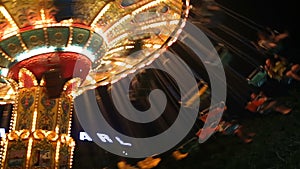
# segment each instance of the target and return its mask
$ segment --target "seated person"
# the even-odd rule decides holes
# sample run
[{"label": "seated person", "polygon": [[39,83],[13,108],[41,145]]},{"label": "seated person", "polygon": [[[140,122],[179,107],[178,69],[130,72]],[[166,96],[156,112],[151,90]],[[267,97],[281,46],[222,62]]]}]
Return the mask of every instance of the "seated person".
[{"label": "seated person", "polygon": [[[208,136],[216,132],[218,132],[222,134],[223,135],[235,135],[239,137],[244,143],[248,143],[252,142],[252,137],[256,134],[254,133],[245,133],[242,129],[242,125],[239,124],[234,121],[226,121],[221,119],[220,123],[216,125],[214,124],[216,123],[211,123],[211,125],[205,128],[201,128],[196,134],[199,138],[201,140],[206,140]],[[217,107],[219,108],[215,108],[216,111],[213,110],[212,114],[213,113],[221,113],[228,108],[225,105],[223,108]],[[208,114],[206,114],[202,116],[200,118],[205,124]]]},{"label": "seated person", "polygon": [[277,101],[272,98],[267,97],[263,92],[258,93],[260,94],[252,93],[250,96],[251,99],[247,104],[245,108],[247,110],[251,112],[263,114],[268,113],[274,111],[278,112],[285,115],[290,113],[292,109],[293,108],[289,108],[283,105],[278,103]]},{"label": "seated person", "polygon": [[276,80],[281,81],[288,80],[289,83],[289,80],[295,80],[300,81],[300,65],[298,64],[288,63],[287,59],[276,54],[275,53],[274,58],[271,58],[267,59],[264,67],[269,77]]},{"label": "seated person", "polygon": [[257,44],[258,45],[254,44],[256,48],[260,51],[262,51],[262,50],[267,53],[273,54],[278,53],[282,50],[283,46],[282,44],[282,40],[287,38],[288,36],[289,38],[289,34],[288,32],[278,33],[277,31],[277,33],[269,28],[266,28],[266,30],[260,31],[258,33],[258,39]]},{"label": "seated person", "polygon": [[230,122],[225,121],[221,121],[219,125],[218,132],[219,132],[224,135],[235,135],[239,137],[244,143],[248,143],[252,142],[252,137],[255,136],[255,133],[245,133],[242,128],[242,125],[239,124],[234,121]]},{"label": "seated person", "polygon": [[267,73],[270,78],[275,79],[279,81],[281,81],[285,75],[286,72],[288,68],[288,63],[286,59],[282,57],[278,56],[280,55],[275,54],[274,57],[270,58],[267,59],[265,63],[264,69],[265,69]]},{"label": "seated person", "polygon": [[[180,160],[187,157],[189,153],[190,152],[198,148],[199,142],[204,142],[213,134],[217,132],[221,133],[223,135],[235,135],[239,137],[244,143],[248,143],[252,142],[252,137],[254,137],[256,133],[246,133],[242,130],[242,126],[234,121],[229,122],[221,119],[221,122],[217,121],[219,115],[222,115],[223,111],[227,109],[228,108],[224,105],[219,107],[214,108],[208,113],[202,114],[201,113],[199,119],[205,123],[207,119],[208,120],[209,120],[209,125],[198,130],[198,132],[194,135],[196,136],[192,138],[178,149],[172,153],[173,157],[177,160]],[[210,119],[208,119],[207,118],[209,113],[210,114],[211,114]]]},{"label": "seated person", "polygon": [[216,4],[214,0],[201,0],[200,2],[199,0],[200,6],[198,9],[200,18],[197,20],[204,24],[208,24],[212,26],[216,26],[222,19],[222,9]]}]

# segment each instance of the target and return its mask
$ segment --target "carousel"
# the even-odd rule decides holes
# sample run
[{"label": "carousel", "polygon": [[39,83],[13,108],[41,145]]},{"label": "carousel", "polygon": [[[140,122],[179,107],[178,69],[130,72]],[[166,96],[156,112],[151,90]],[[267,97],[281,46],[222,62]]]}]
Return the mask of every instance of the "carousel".
[{"label": "carousel", "polygon": [[75,142],[71,135],[71,123],[74,98],[86,91],[114,83],[140,68],[150,64],[169,46],[175,42],[185,24],[189,10],[189,1],[173,0],[83,0],[72,1],[45,0],[0,0],[0,11],[0,101],[2,105],[9,104],[13,106],[9,130],[1,143],[1,169],[66,169],[72,167],[72,160]]}]

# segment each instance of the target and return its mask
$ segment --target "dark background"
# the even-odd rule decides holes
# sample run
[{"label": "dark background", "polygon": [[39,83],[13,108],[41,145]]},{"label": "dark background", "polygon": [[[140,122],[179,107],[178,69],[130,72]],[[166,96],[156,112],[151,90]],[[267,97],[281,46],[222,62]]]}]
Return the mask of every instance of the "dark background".
[{"label": "dark background", "polygon": [[290,30],[293,40],[295,40],[299,37],[299,33],[297,31],[297,24],[299,20],[299,7],[296,3],[297,1],[288,0],[284,1],[260,0],[240,0],[242,1],[236,0],[218,0],[216,1],[222,4],[246,17],[251,19],[257,23],[261,25],[270,27],[276,29],[280,31],[285,30]]}]

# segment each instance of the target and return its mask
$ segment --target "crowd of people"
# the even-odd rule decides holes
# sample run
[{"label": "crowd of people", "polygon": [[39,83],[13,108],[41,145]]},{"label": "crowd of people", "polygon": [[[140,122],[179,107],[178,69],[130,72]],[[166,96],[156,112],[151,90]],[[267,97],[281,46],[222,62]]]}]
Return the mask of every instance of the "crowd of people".
[{"label": "crowd of people", "polygon": [[[285,102],[280,101],[274,97],[269,96],[264,92],[262,87],[265,82],[278,83],[285,85],[289,85],[293,83],[300,83],[300,64],[296,61],[292,59],[295,56],[287,56],[287,39],[291,37],[288,31],[284,31],[281,33],[268,27],[257,33],[257,42],[250,41],[261,54],[265,57],[265,62],[260,65],[254,75],[252,75],[251,79],[247,79],[250,85],[254,86],[254,91],[249,95],[249,100],[244,107],[246,111],[260,115],[266,115],[272,113],[278,113],[282,115],[287,115],[294,111],[292,107],[287,106]],[[256,133],[252,132],[245,132],[244,127],[236,120],[225,120],[222,118],[217,125],[212,123],[212,125],[200,128],[193,138],[186,144],[173,152],[173,156],[175,159],[180,160],[187,157],[190,152],[199,144],[199,140],[206,140],[208,135],[216,134],[237,136],[243,143],[251,143]],[[227,107],[225,104],[224,106],[218,107],[211,111],[212,114],[222,113],[226,114]],[[208,113],[203,115],[198,118],[204,123],[207,122]],[[220,10],[215,8],[210,11]]]},{"label": "crowd of people", "polygon": [[[275,32],[268,28],[267,27],[265,32],[258,32],[258,39],[259,39],[255,45],[258,51],[263,53],[261,54],[266,57],[264,65],[262,65],[258,68],[265,73],[265,77],[259,79],[259,85],[254,85],[255,91],[250,94],[249,99],[245,106],[246,111],[260,115],[264,115],[272,113],[278,113],[283,115],[287,115],[291,113],[293,109],[275,98],[266,95],[261,87],[265,81],[274,80],[270,83],[281,83],[285,85],[300,81],[300,67],[299,63],[291,61],[288,57],[282,55],[285,48],[284,40],[289,37],[289,33],[287,31],[282,33]],[[216,134],[237,136],[243,143],[251,143],[256,134],[252,132],[248,133],[243,130],[243,126],[236,120],[227,121],[222,118],[217,125],[214,124],[210,126],[201,128],[198,131],[192,141],[177,150],[173,154],[174,158],[178,160],[182,159],[188,156],[189,152],[196,147],[199,141],[207,139],[207,135]],[[213,114],[222,113],[226,114],[227,106],[226,105],[212,109],[214,110],[209,112]],[[199,118],[203,123],[207,122],[208,113],[200,116]],[[259,77],[261,72],[256,72]]]},{"label": "crowd of people", "polygon": [[[266,64],[260,67],[265,73],[266,77],[260,80],[268,80],[272,79],[280,83],[290,84],[294,81],[300,81],[300,67],[298,63],[294,63],[290,61],[288,57],[284,57],[280,55],[284,49],[283,40],[289,37],[289,32],[280,33],[269,33],[268,38],[266,33],[258,32],[258,39],[256,46],[259,52],[263,52],[266,57],[265,63]],[[217,124],[211,123],[212,125],[200,128],[193,139],[186,144],[184,146],[173,152],[173,157],[178,160],[182,159],[187,157],[190,152],[199,144],[199,141],[208,139],[208,135],[216,134],[237,136],[242,142],[247,143],[251,143],[253,139],[256,134],[253,132],[245,132],[244,127],[236,120],[225,120],[222,118]],[[266,95],[260,86],[266,81],[262,81],[259,85],[255,85],[255,92],[250,93],[249,100],[245,106],[245,111],[246,111],[260,115],[264,115],[272,113],[278,113],[283,115],[287,115],[292,112],[293,109],[275,98]],[[222,113],[226,114],[227,106],[223,105],[215,108],[205,114],[200,114],[199,118],[203,123],[207,122],[207,118],[209,113],[214,114],[216,117],[218,113]],[[269,31],[271,29],[265,28]]]},{"label": "crowd of people", "polygon": [[265,62],[263,65],[263,69],[269,79],[273,79],[281,83],[289,84],[293,81],[300,81],[300,66],[298,62],[290,58],[294,58],[294,56],[286,56],[288,52],[287,53],[287,40],[290,36],[287,30],[282,33],[278,33],[280,32],[267,28],[263,31],[258,32],[258,41],[254,44],[259,52],[260,52],[266,57]]}]

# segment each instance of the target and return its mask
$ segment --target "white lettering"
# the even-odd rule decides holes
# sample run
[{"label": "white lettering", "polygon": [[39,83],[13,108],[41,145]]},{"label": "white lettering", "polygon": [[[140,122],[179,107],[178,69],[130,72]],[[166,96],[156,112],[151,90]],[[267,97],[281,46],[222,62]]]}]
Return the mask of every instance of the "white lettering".
[{"label": "white lettering", "polygon": [[[96,133],[99,139],[104,143],[114,143],[110,136],[109,136],[106,134],[100,133]],[[85,132],[80,132],[79,135],[79,140],[84,141],[93,141],[91,137]],[[120,138],[116,136],[117,137],[114,137],[117,142],[121,145],[128,146],[132,146],[132,144],[130,143],[125,142]],[[1,133],[1,128],[0,131]]]},{"label": "white lettering", "polygon": [[108,135],[99,133],[97,133],[97,135],[102,142],[106,143],[107,141],[111,143],[113,143],[113,142]]},{"label": "white lettering", "polygon": [[132,144],[130,143],[126,143],[122,141],[119,137],[115,137],[116,140],[122,145],[128,146],[132,146]]},{"label": "white lettering", "polygon": [[89,135],[85,132],[80,132],[79,134],[79,138],[81,141],[85,141],[85,140],[89,141],[93,141],[92,140]]}]

